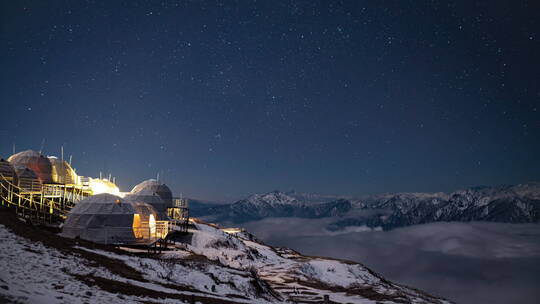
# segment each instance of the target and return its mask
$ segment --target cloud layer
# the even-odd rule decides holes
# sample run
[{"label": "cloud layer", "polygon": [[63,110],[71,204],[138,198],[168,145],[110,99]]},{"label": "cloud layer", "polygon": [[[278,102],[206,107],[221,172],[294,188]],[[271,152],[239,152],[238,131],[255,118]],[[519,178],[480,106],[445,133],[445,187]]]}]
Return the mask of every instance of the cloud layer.
[{"label": "cloud layer", "polygon": [[263,240],[273,245],[289,247],[309,255],[329,256],[348,259],[360,262],[391,280],[422,289],[436,295],[442,296],[460,303],[535,303],[540,297],[540,291],[537,287],[540,283],[540,225],[529,224],[523,225],[492,223],[437,223],[406,227],[386,232],[374,231],[366,227],[356,227],[347,231],[333,232],[324,229],[329,219],[272,218],[248,223],[244,226]]}]

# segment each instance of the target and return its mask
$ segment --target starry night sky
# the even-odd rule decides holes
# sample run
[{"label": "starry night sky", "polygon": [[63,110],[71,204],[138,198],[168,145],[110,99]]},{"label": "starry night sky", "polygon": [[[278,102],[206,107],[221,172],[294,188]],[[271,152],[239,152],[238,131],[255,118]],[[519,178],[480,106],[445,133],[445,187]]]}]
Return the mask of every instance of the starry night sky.
[{"label": "starry night sky", "polygon": [[43,153],[59,156],[61,144],[81,175],[98,176],[100,171],[116,176],[122,190],[128,190],[139,181],[156,176],[158,171],[174,192],[197,198],[228,201],[253,193],[277,189],[319,193],[356,195],[403,191],[449,191],[469,186],[517,183],[540,179],[540,7],[536,1],[459,1],[451,4],[437,1],[1,1],[0,95],[2,112],[0,156],[9,157],[14,143],[17,150],[39,149],[44,139]]}]

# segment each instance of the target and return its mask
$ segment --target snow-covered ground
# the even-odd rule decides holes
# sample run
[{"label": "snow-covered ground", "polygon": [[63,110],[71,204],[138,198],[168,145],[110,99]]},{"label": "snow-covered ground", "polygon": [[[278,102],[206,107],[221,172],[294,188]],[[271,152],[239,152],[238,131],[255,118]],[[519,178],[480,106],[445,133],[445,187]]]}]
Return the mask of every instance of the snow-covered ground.
[{"label": "snow-covered ground", "polygon": [[[252,282],[254,278],[246,271],[238,270],[209,262],[190,259],[193,253],[182,249],[168,251],[160,255],[145,257],[128,253],[124,254],[100,249],[88,248],[83,245],[74,245],[72,253],[45,246],[39,242],[33,242],[12,232],[5,225],[0,226],[0,294],[13,302],[30,303],[128,303],[150,302],[169,303],[190,302],[192,297],[202,303],[280,303],[263,289],[259,291]],[[102,264],[101,258],[91,259],[97,256],[113,262],[118,267],[131,269],[142,276],[134,279],[132,275],[123,276],[114,269],[110,269],[110,263]],[[135,292],[123,292],[123,287],[139,290]],[[99,285],[101,279],[106,279],[101,284],[110,284],[109,288]]]},{"label": "snow-covered ground", "polygon": [[89,286],[73,278],[71,274],[93,273],[108,278],[113,278],[115,276],[100,267],[88,267],[84,261],[74,255],[67,256],[57,250],[46,247],[40,243],[31,242],[10,232],[5,226],[0,225],[0,270],[1,293],[14,302],[33,303],[71,303],[94,302],[123,303],[136,300],[136,298],[125,296],[121,298],[117,295],[106,292]]},{"label": "snow-covered ground", "polygon": [[[194,301],[204,303],[281,303],[288,302],[321,303],[325,295],[334,303],[448,303],[418,291],[388,282],[360,264],[344,261],[315,257],[307,257],[286,248],[273,248],[262,243],[246,232],[228,233],[209,225],[199,223],[191,230],[192,236],[190,243],[176,243],[170,250],[150,256],[127,249],[109,249],[103,246],[91,246],[87,243],[67,240],[65,245],[55,247],[58,242],[37,242],[17,234],[5,225],[0,226],[0,299],[4,297],[14,302],[33,303],[129,303],[145,302],[174,303]],[[30,233],[43,233],[43,237],[63,239],[51,233],[33,229]]]}]

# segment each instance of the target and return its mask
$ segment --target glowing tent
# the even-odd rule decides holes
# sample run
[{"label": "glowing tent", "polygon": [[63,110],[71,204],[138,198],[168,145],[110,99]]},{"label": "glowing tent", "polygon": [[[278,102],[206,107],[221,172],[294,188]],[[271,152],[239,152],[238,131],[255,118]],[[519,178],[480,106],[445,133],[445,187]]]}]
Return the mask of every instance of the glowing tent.
[{"label": "glowing tent", "polygon": [[120,191],[118,187],[118,186],[106,179],[93,178],[89,178],[89,186],[91,189],[94,195],[105,193],[116,195],[120,195]]},{"label": "glowing tent", "polygon": [[62,236],[72,238],[79,238],[97,243],[106,244],[123,244],[132,245],[153,243],[157,239],[156,230],[156,211],[149,205],[140,203],[136,204],[132,203],[114,195],[104,193],[89,197],[81,201],[70,211],[62,229]]},{"label": "glowing tent", "polygon": [[156,238],[156,225],[157,213],[155,209],[151,205],[143,203],[131,203],[137,212],[134,216],[134,219],[132,227],[136,238]]}]

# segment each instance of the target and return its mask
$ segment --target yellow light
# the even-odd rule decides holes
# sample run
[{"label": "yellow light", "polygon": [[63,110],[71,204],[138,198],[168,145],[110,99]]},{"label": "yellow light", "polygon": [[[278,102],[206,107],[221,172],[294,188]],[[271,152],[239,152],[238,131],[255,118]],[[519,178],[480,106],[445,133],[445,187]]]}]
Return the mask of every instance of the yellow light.
[{"label": "yellow light", "polygon": [[134,214],[133,225],[132,225],[135,237],[138,238],[142,238],[141,224],[140,215],[138,214]]},{"label": "yellow light", "polygon": [[153,214],[150,214],[149,219],[149,223],[150,233],[151,237],[156,237],[156,222]]},{"label": "yellow light", "polygon": [[103,193],[107,193],[119,196],[120,194],[119,188],[113,183],[105,179],[98,179],[90,178],[89,185],[94,195]]}]

